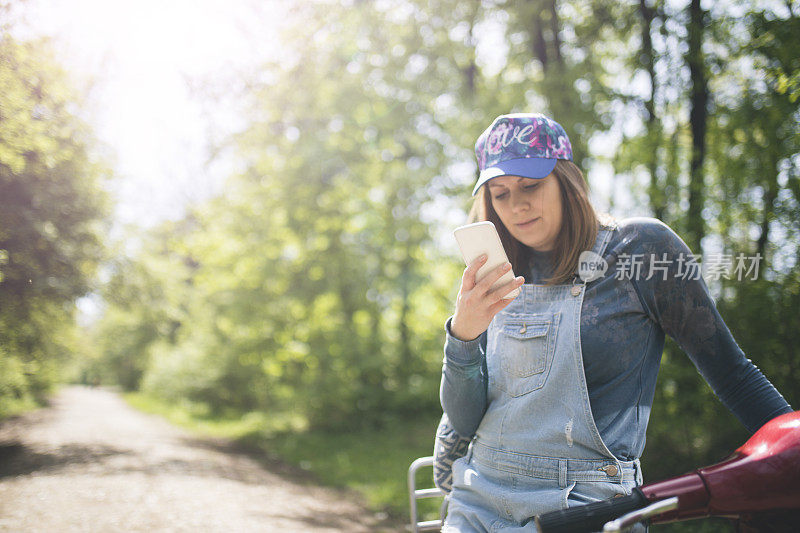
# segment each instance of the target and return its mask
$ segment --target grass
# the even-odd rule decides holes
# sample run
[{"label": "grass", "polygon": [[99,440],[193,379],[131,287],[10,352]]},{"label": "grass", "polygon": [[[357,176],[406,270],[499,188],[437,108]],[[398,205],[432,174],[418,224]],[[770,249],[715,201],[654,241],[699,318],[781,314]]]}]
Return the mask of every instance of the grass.
[{"label": "grass", "polygon": [[5,397],[0,400],[0,421],[10,418],[15,417],[40,408],[43,405],[30,397],[18,398],[11,398]]},{"label": "grass", "polygon": [[61,384],[53,384],[48,390],[40,392],[36,394],[29,392],[19,397],[5,394],[0,395],[0,422],[4,420],[20,416],[37,410],[49,404],[49,398],[56,394],[63,385]]},{"label": "grass", "polygon": [[[237,417],[224,418],[211,416],[202,406],[188,403],[172,404],[137,392],[124,395],[129,404],[142,411],[159,415],[200,435],[228,439],[264,455],[265,459],[285,462],[304,472],[323,485],[350,489],[360,494],[371,510],[388,515],[391,519],[406,522],[409,511],[407,480],[408,467],[416,457],[431,455],[438,414],[413,419],[400,419],[380,430],[362,430],[334,433],[301,429],[301,422],[287,417],[273,417],[256,412]],[[421,500],[419,505],[423,519],[437,518],[440,500]],[[429,468],[420,470],[417,477],[418,488],[432,486],[432,473]]]}]

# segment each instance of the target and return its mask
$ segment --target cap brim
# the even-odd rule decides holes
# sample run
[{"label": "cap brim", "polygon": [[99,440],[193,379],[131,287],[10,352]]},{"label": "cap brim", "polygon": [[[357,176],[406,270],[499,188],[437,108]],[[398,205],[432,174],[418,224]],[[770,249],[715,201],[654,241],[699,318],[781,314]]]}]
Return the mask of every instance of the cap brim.
[{"label": "cap brim", "polygon": [[546,178],[553,170],[556,164],[557,159],[528,157],[508,160],[500,162],[493,166],[485,169],[480,173],[479,178],[473,190],[472,195],[476,194],[480,187],[493,178],[506,175],[510,175],[536,179]]}]

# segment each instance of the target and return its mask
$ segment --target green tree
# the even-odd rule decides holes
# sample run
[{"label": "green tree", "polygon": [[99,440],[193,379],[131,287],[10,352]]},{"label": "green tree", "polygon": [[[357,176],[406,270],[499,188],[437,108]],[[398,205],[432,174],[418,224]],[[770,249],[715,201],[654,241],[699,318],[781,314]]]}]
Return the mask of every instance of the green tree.
[{"label": "green tree", "polygon": [[[200,206],[177,226],[167,224],[147,237],[141,249],[115,270],[120,287],[108,291],[107,336],[126,341],[107,345],[108,358],[131,361],[131,384],[174,399],[189,398],[217,410],[285,412],[318,427],[343,428],[359,424],[380,425],[393,417],[435,410],[442,340],[441,322],[450,312],[462,265],[438,249],[453,219],[464,215],[475,170],[472,143],[495,115],[515,110],[551,112],[571,132],[577,160],[594,180],[592,162],[613,162],[616,187],[631,183],[638,215],[649,210],[685,236],[696,253],[763,254],[762,279],[710,281],[722,314],[745,351],[793,402],[797,402],[797,376],[791,350],[798,324],[790,310],[798,293],[798,197],[797,20],[791,9],[670,3],[659,0],[490,2],[446,0],[409,2],[354,2],[346,9],[313,3],[296,5],[281,59],[267,62],[239,83],[245,128],[229,142],[243,170],[229,178],[222,196]],[[645,470],[649,479],[669,476],[721,458],[745,438],[743,429],[719,403],[677,346],[667,343],[650,426]],[[591,153],[592,140],[604,137],[620,140],[610,153]]]},{"label": "green tree", "polygon": [[74,335],[75,300],[90,290],[96,268],[103,255],[101,239],[108,202],[101,186],[108,172],[92,151],[95,142],[89,129],[76,115],[80,101],[64,72],[53,59],[47,43],[18,41],[5,30],[0,37],[0,347],[3,369],[0,373],[0,401],[20,401],[32,396],[41,397],[57,377],[57,368],[70,352]]}]

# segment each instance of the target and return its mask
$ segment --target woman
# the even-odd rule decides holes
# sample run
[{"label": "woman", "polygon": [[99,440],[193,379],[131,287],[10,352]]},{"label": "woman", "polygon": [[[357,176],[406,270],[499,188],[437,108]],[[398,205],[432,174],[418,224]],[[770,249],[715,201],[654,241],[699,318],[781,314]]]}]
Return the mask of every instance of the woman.
[{"label": "woman", "polygon": [[[480,175],[474,190],[476,219],[493,221],[511,261],[475,283],[480,258],[465,268],[454,314],[446,323],[445,359],[440,394],[445,415],[437,438],[458,434],[472,439],[465,457],[454,461],[449,508],[443,531],[535,531],[532,516],[626,493],[643,481],[639,464],[666,333],[683,348],[722,401],[752,432],[775,416],[792,411],[788,404],[738,347],[718,312],[686,244],[661,221],[645,218],[600,221],[588,199],[587,188],[580,170],[573,164],[569,139],[560,124],[538,113],[499,116],[475,143]],[[489,288],[510,267],[519,277],[494,291]],[[508,301],[503,296],[519,286],[522,292]],[[583,272],[587,259],[598,269]]]}]

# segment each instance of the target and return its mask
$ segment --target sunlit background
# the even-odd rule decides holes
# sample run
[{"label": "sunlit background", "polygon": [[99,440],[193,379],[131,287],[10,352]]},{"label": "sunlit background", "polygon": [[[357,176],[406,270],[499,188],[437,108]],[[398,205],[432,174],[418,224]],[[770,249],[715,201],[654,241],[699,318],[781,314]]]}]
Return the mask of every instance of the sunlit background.
[{"label": "sunlit background", "polygon": [[[236,169],[236,162],[224,151],[228,137],[242,127],[241,111],[226,89],[227,84],[237,89],[242,77],[253,73],[263,61],[281,58],[280,28],[290,10],[291,2],[242,0],[223,2],[215,0],[123,3],[94,0],[59,2],[52,0],[26,0],[18,10],[21,20],[18,33],[51,39],[60,60],[71,70],[77,82],[87,89],[86,119],[91,122],[114,167],[115,218],[118,223],[149,227],[162,220],[182,217],[186,207],[221,192],[224,180]],[[602,159],[620,143],[620,125],[592,139],[591,151],[601,157],[591,165],[593,198],[599,210],[607,210],[612,203],[644,215],[646,209],[636,209],[626,188],[615,188],[610,184],[611,167]],[[489,75],[496,75],[505,64],[509,46],[504,42],[504,18],[496,16],[481,22],[475,38],[477,59]],[[465,185],[473,179],[474,162],[469,158],[454,171],[462,174]],[[447,32],[452,39],[465,39],[465,25],[458,25]],[[449,220],[451,227],[462,222],[454,217]],[[398,17],[405,16],[399,7]]]},{"label": "sunlit background", "polygon": [[226,85],[236,85],[238,75],[252,71],[261,61],[280,56],[278,30],[289,2],[236,0],[228,2],[208,0],[122,2],[94,0],[62,2],[51,0],[30,0],[20,5],[21,31],[32,36],[50,37],[59,60],[71,70],[77,82],[87,89],[87,117],[112,161],[115,173],[113,188],[116,204],[115,218],[121,223],[149,227],[162,220],[182,217],[188,204],[199,202],[220,191],[224,178],[232,172],[232,162],[216,151],[241,124],[234,102],[227,101]]},{"label": "sunlit background", "polygon": [[[652,215],[669,224],[696,253],[761,254],[764,258],[758,280],[708,279],[718,307],[738,343],[792,403],[798,401],[800,328],[800,155],[800,21],[797,2],[580,1],[378,0],[374,1],[0,0],[0,105],[0,418],[37,407],[61,382],[108,386],[139,407],[238,441],[310,472],[321,482],[355,488],[377,509],[396,519],[405,512],[404,472],[412,458],[429,453],[437,420],[444,320],[451,313],[463,267],[450,232],[467,218],[476,171],[472,143],[496,115],[515,111],[543,111],[566,126],[598,210],[620,218]],[[658,479],[724,456],[744,435],[738,423],[721,407],[678,346],[667,343],[649,432],[645,471]]]}]

